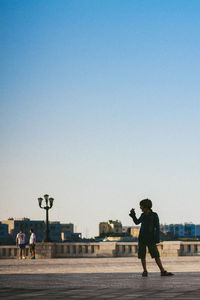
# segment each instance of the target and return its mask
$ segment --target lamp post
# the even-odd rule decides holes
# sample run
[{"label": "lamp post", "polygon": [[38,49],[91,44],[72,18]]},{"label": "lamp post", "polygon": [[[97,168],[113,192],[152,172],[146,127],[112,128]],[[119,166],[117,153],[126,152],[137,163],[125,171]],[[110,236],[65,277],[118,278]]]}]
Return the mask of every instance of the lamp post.
[{"label": "lamp post", "polygon": [[[54,199],[53,198],[49,198],[49,195],[45,194],[44,196],[44,200],[43,198],[38,198],[39,207],[46,210],[46,236],[44,242],[50,242],[49,233],[49,222],[48,213],[49,209],[51,209],[52,208]],[[45,204],[46,204],[43,208],[42,205],[42,201],[45,200]]]}]

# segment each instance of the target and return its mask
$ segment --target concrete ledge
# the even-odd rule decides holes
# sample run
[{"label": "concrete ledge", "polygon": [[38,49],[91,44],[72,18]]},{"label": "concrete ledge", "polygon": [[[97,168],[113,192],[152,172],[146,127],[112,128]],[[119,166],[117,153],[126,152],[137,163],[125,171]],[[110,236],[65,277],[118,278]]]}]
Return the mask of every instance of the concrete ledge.
[{"label": "concrete ledge", "polygon": [[[82,257],[136,257],[138,250],[138,242],[100,242],[96,243],[36,243],[36,257],[41,259],[46,258],[66,258],[75,257],[73,258]],[[194,242],[168,241],[158,244],[158,249],[160,253],[161,257],[167,257],[190,256],[200,256],[200,241]],[[0,246],[0,258],[17,258],[18,254],[18,250],[16,246]],[[29,247],[26,245],[26,256],[29,257],[30,255]],[[147,258],[149,255],[147,251]]]}]

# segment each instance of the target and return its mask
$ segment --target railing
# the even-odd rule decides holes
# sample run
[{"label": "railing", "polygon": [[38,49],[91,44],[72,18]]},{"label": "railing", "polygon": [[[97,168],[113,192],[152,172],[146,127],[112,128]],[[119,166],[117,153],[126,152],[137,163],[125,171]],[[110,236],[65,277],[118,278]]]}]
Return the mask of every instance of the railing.
[{"label": "railing", "polygon": [[138,247],[137,243],[117,243],[116,246],[116,256],[137,256],[138,251]]},{"label": "railing", "polygon": [[185,243],[181,243],[180,248],[180,256],[199,256],[200,254],[200,242],[183,242]]},{"label": "railing", "polygon": [[58,244],[57,242],[56,247],[56,256],[57,258],[66,257],[91,257],[96,256],[96,255],[100,248],[100,244],[99,246],[98,243],[68,243]]},{"label": "railing", "polygon": [[[38,243],[36,246],[36,258],[57,258],[90,257],[137,257],[138,253],[138,246],[137,242],[101,242],[97,243]],[[200,256],[200,242],[187,242],[174,241],[170,242],[163,242],[158,245],[158,249],[161,256],[165,257],[188,256]],[[7,245],[9,246],[0,246],[0,258],[4,259],[7,258],[17,258],[19,249],[15,246]],[[28,245],[26,246],[25,251],[26,256],[30,258],[30,253]],[[149,255],[147,249],[147,258]]]},{"label": "railing", "polygon": [[[7,245],[9,246],[0,246],[0,258],[16,258],[18,255],[19,248],[18,250],[17,247],[13,245],[13,246],[11,245]],[[29,248],[30,247],[26,246],[25,251],[25,255],[28,256],[29,256]]]},{"label": "railing", "polygon": [[[121,243],[116,243],[116,256],[124,257],[133,256],[138,256],[138,243],[134,242],[135,243],[131,242],[122,243],[120,242]],[[162,256],[163,246],[162,244],[161,244],[158,245],[158,250]],[[147,248],[147,257],[149,256],[149,252]]]}]

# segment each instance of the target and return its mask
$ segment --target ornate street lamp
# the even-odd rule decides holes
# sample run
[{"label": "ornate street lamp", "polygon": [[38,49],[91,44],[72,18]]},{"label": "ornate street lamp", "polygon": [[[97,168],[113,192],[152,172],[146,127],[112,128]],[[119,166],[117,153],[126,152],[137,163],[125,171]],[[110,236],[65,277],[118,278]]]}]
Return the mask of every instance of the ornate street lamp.
[{"label": "ornate street lamp", "polygon": [[[49,195],[45,194],[44,196],[44,200],[43,198],[38,198],[38,201],[39,207],[46,210],[46,237],[44,241],[45,242],[50,242],[49,233],[49,222],[48,213],[49,209],[51,209],[52,208],[54,199],[53,198],[49,198]],[[42,205],[42,201],[45,200],[45,204],[46,204],[43,208]]]}]

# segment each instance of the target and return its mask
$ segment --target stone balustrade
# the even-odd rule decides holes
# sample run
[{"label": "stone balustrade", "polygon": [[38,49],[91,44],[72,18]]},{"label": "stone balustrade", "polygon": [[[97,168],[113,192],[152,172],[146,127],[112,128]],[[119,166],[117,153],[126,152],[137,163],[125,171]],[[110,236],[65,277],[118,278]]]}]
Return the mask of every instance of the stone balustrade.
[{"label": "stone balustrade", "polygon": [[182,256],[196,256],[200,255],[200,242],[183,242],[185,243],[181,243],[180,248],[179,255]]},{"label": "stone balustrade", "polygon": [[97,254],[100,248],[99,243],[61,243],[55,245],[56,249],[56,253],[55,257],[59,258],[72,257],[95,257]]},{"label": "stone balustrade", "polygon": [[[136,257],[138,252],[138,247],[137,242],[99,242],[95,243],[38,243],[36,246],[36,258],[62,258],[85,257]],[[200,255],[200,242],[167,241],[168,242],[162,242],[158,245],[158,249],[160,253],[161,257],[193,256],[197,256]],[[12,246],[0,246],[0,258],[17,258],[18,254],[18,250],[16,246]],[[31,256],[30,255],[29,247],[26,245],[25,252],[27,257]],[[147,257],[149,257],[148,250],[147,252]]]}]

